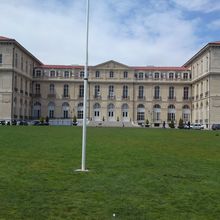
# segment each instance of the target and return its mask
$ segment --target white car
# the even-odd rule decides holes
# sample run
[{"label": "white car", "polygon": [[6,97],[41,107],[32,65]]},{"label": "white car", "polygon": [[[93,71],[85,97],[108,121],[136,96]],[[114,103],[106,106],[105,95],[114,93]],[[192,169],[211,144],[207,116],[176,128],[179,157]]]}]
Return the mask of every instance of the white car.
[{"label": "white car", "polygon": [[204,129],[204,125],[196,123],[195,124],[191,124],[190,127],[191,129],[200,130]]}]

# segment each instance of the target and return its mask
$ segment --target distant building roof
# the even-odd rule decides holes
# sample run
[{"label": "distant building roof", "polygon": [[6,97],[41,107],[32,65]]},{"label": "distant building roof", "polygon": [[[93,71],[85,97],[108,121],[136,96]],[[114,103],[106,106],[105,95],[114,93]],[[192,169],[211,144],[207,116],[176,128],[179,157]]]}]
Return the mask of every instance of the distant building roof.
[{"label": "distant building roof", "polygon": [[81,69],[85,67],[81,65],[40,65],[42,66],[38,66],[37,68],[52,69]]},{"label": "distant building roof", "polygon": [[147,66],[143,67],[132,67],[133,69],[138,70],[151,70],[166,71],[185,71],[189,70],[188,68],[184,67],[162,67],[150,66]]}]

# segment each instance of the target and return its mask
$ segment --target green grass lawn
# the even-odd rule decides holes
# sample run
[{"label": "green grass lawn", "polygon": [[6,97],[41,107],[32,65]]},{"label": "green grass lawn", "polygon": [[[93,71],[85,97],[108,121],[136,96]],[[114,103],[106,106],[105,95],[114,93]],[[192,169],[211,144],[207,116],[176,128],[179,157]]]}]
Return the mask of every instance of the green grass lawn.
[{"label": "green grass lawn", "polygon": [[[220,133],[211,131],[196,131],[163,129],[94,128],[88,128],[87,151],[87,168],[91,171],[87,173],[74,172],[81,164],[81,127],[6,127],[0,126],[0,219],[67,219],[82,220],[129,219],[133,220],[144,219],[150,220],[167,219],[181,219],[216,220],[220,219]],[[114,212],[116,216],[112,217]]]}]

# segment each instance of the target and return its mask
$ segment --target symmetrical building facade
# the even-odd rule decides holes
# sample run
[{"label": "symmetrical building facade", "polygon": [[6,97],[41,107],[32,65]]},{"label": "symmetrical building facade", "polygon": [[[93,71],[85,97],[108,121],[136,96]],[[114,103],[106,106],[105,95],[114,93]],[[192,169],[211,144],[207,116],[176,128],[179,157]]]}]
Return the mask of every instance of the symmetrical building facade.
[{"label": "symmetrical building facade", "polygon": [[[153,127],[161,127],[164,121],[168,124],[172,119],[177,124],[180,118],[185,122],[198,123],[205,124],[208,129],[214,123],[220,123],[220,42],[214,42],[208,44],[203,48],[181,67],[156,67],[152,66],[138,67],[125,65],[112,60],[95,66],[89,66],[88,91],[88,120],[91,125],[96,125],[101,122],[107,125],[116,123],[131,124],[143,124],[147,119]],[[83,117],[83,102],[84,90],[83,86],[84,66],[79,66],[45,65],[19,44],[16,40],[0,37],[0,119],[37,119],[41,117],[48,117],[52,120],[59,119],[72,119],[75,115],[79,122]]]}]

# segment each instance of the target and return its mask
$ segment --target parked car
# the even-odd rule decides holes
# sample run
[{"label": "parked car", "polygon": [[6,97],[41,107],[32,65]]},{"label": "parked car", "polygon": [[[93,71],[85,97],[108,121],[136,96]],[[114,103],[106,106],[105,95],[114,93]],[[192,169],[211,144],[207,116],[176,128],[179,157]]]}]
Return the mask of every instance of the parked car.
[{"label": "parked car", "polygon": [[5,125],[6,124],[5,120],[1,120],[0,123],[0,125]]},{"label": "parked car", "polygon": [[12,120],[11,123],[11,125],[17,125],[17,121],[16,120]]},{"label": "parked car", "polygon": [[213,124],[212,126],[212,130],[220,130],[220,124]]},{"label": "parked car", "polygon": [[205,127],[205,126],[201,124],[195,123],[196,124],[191,124],[190,127],[191,129],[200,130],[204,129]]},{"label": "parked car", "polygon": [[17,125],[23,126],[27,126],[28,124],[28,122],[23,120],[19,120],[18,122],[17,120]]}]

